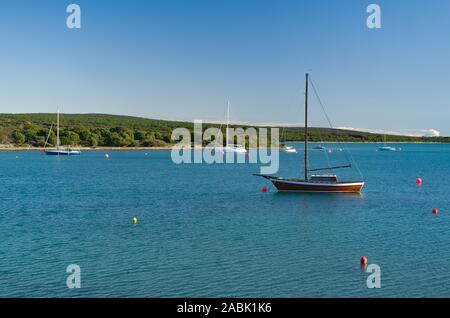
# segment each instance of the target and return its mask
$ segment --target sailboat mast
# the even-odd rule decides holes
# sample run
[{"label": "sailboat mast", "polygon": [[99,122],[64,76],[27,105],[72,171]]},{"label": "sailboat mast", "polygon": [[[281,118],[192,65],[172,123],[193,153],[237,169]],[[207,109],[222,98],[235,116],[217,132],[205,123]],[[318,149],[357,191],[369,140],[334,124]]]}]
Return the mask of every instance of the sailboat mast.
[{"label": "sailboat mast", "polygon": [[57,111],[57,149],[59,150],[60,143],[59,130],[59,108]]},{"label": "sailboat mast", "polygon": [[226,134],[226,146],[230,145],[229,144],[228,136],[229,126],[229,121],[230,103],[231,102],[227,101],[227,117]]},{"label": "sailboat mast", "polygon": [[309,75],[310,74],[306,73],[306,77],[305,100],[305,123],[304,136],[305,140],[304,145],[304,168],[305,180],[308,181],[308,130],[308,89]]}]

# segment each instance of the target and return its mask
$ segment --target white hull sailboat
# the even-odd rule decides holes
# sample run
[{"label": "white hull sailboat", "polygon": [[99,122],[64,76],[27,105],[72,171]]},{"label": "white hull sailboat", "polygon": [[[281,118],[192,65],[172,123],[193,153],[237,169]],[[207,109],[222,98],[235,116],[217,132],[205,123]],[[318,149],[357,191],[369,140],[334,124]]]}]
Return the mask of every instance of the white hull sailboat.
[{"label": "white hull sailboat", "polygon": [[396,148],[388,146],[382,146],[384,147],[380,147],[379,146],[378,151],[396,151]]},{"label": "white hull sailboat", "polygon": [[297,151],[294,147],[290,146],[286,146],[282,148],[282,152],[283,151],[287,153],[297,153]]},{"label": "white hull sailboat", "polygon": [[229,122],[230,104],[228,101],[227,106],[227,113],[226,134],[226,143],[225,147],[216,147],[214,148],[216,152],[231,153],[245,154],[247,151],[243,145],[235,144],[229,142],[228,134],[229,128]]},{"label": "white hull sailboat", "polygon": [[386,135],[384,135],[384,146],[380,147],[378,147],[378,151],[397,151],[397,149],[395,147],[387,146],[386,141]]},{"label": "white hull sailboat", "polygon": [[60,145],[60,136],[59,131],[60,133],[59,124],[59,119],[60,115],[58,109],[57,114],[57,129],[56,144],[56,148],[54,149],[47,149],[46,147],[48,140],[50,136],[51,128],[50,130],[46,140],[44,148],[45,152],[46,155],[50,155],[59,156],[59,155],[66,156],[80,155],[81,153],[80,151],[71,149],[72,148],[61,148]]},{"label": "white hull sailboat", "polygon": [[241,145],[237,145],[231,144],[224,147],[223,150],[226,153],[247,153],[247,150]]},{"label": "white hull sailboat", "polygon": [[297,153],[297,149],[292,146],[289,146],[285,145],[285,141],[286,141],[284,137],[285,137],[285,127],[283,127],[282,130],[281,138],[282,142],[281,143],[280,150],[286,153]]}]

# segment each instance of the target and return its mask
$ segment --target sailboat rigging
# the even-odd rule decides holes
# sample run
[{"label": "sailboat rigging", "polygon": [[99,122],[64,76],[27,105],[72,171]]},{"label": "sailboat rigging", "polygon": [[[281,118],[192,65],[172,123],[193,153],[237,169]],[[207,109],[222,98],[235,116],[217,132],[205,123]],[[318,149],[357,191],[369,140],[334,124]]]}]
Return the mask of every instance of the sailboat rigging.
[{"label": "sailboat rigging", "polygon": [[59,108],[57,111],[57,125],[56,144],[56,148],[47,150],[46,148],[53,124],[52,124],[44,146],[45,154],[48,155],[62,155],[66,156],[75,155],[80,155],[81,153],[80,151],[71,149],[72,148],[60,148],[60,117]]},{"label": "sailboat rigging", "polygon": [[285,127],[283,127],[282,130],[282,137],[281,146],[281,150],[287,153],[297,153],[297,151],[294,146],[289,146],[285,145],[285,138],[284,140],[285,132]]},{"label": "sailboat rigging", "polygon": [[[323,168],[309,169],[308,164],[308,105],[309,75],[310,74],[306,73],[305,100],[305,113],[304,142],[304,178],[302,179],[297,178],[289,179],[274,176],[264,175],[257,175],[271,181],[278,191],[295,192],[319,192],[342,193],[359,193],[362,189],[364,185],[364,181],[339,181],[335,174],[310,174],[310,172],[339,169],[346,168],[350,168],[352,164]],[[314,91],[323,109],[323,106],[313,84]],[[327,119],[331,127],[331,122],[327,115]]]},{"label": "sailboat rigging", "polygon": [[226,143],[225,147],[215,147],[215,151],[221,151],[225,153],[247,153],[247,151],[243,145],[238,144],[234,144],[232,140],[230,143],[229,136],[229,128],[230,108],[230,104],[228,100],[227,105],[227,113],[226,132],[225,130],[226,138]]},{"label": "sailboat rigging", "polygon": [[378,148],[379,151],[396,151],[397,149],[395,147],[387,146],[386,141],[386,133],[384,136],[384,146]]}]

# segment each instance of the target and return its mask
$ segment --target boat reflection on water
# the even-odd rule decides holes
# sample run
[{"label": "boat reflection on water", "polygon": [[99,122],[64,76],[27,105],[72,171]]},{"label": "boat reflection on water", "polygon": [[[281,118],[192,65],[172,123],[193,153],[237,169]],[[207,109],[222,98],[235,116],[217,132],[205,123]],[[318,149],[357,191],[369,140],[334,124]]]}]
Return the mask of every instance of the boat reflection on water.
[{"label": "boat reflection on water", "polygon": [[[316,198],[320,198],[322,196],[327,198],[327,200],[334,197],[337,198],[343,198],[341,197],[352,198],[357,200],[365,198],[364,197],[364,193],[362,192],[319,192],[315,193],[311,192],[306,192],[301,196],[302,200],[305,200],[308,196]],[[296,196],[298,197],[298,193],[294,192],[284,191],[277,191],[273,193],[276,195],[289,196],[289,195]]]}]

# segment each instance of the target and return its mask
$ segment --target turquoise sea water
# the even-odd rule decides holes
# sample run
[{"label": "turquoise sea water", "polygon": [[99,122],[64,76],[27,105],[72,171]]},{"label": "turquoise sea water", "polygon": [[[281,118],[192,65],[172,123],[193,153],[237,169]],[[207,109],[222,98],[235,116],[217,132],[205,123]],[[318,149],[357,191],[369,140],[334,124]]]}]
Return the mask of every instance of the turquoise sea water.
[{"label": "turquoise sea water", "polygon": [[[110,160],[103,160],[104,152],[84,152],[80,157],[60,158],[41,155],[37,152],[0,152],[0,297],[173,297],[180,296],[203,297],[225,296],[248,297],[395,297],[450,296],[450,145],[400,145],[401,152],[376,152],[377,145],[347,145],[365,177],[366,185],[363,195],[279,194],[265,180],[251,175],[260,171],[257,164],[175,165],[171,160],[169,151],[137,151],[109,152]],[[358,259],[363,255],[381,268],[381,289],[367,289],[366,282],[367,274],[361,270]],[[280,176],[301,176],[302,154],[281,154]],[[67,289],[66,284],[66,266],[77,263],[81,268],[81,289]],[[318,151],[311,153],[311,161],[320,162],[322,154]],[[417,176],[423,179],[423,187],[415,186]],[[140,219],[135,226],[131,221],[133,215]],[[437,207],[441,212],[436,216],[430,212]],[[266,194],[260,191],[263,186],[270,188]]]}]

